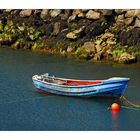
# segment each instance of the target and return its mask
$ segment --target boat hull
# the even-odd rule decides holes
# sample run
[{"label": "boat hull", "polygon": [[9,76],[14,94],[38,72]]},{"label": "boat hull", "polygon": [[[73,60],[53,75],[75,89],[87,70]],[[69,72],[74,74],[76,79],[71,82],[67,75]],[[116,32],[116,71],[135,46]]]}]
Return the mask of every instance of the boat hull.
[{"label": "boat hull", "polygon": [[124,93],[127,87],[128,82],[129,78],[112,79],[104,80],[104,82],[100,84],[95,85],[79,86],[64,86],[43,82],[33,78],[33,82],[36,88],[41,91],[48,93],[56,94],[59,95],[74,96],[91,97],[99,96],[102,97],[121,97]]}]

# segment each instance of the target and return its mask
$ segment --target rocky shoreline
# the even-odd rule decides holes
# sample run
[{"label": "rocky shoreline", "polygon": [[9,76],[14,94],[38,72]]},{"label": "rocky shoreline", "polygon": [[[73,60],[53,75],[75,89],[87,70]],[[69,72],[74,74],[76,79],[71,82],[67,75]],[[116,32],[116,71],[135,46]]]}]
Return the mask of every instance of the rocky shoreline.
[{"label": "rocky shoreline", "polygon": [[126,64],[135,63],[140,61],[140,10],[120,10],[122,9],[111,10],[103,9],[105,10],[97,9],[96,10],[80,9],[69,10],[51,9],[35,10],[31,9],[17,10],[8,9],[4,10],[0,10],[0,47],[9,47],[15,49],[21,49],[44,52],[50,54],[58,54],[68,56],[72,56],[77,58],[91,61],[95,62],[103,60],[108,61],[112,61],[118,63],[122,63]]}]

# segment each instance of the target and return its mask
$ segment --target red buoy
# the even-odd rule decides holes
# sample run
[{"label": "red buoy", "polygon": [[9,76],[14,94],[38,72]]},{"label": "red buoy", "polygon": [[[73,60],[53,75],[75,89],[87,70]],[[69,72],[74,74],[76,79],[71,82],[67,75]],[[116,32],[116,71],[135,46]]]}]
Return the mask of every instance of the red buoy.
[{"label": "red buoy", "polygon": [[120,110],[120,106],[116,103],[113,103],[111,106],[111,110],[114,111],[119,111]]}]

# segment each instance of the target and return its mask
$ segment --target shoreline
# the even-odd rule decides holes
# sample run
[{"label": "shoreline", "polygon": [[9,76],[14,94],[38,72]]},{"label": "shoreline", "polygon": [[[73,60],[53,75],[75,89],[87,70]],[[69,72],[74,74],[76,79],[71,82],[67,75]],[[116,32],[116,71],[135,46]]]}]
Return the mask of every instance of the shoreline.
[{"label": "shoreline", "polygon": [[98,61],[94,62],[96,61],[92,62],[94,61],[89,61],[82,59],[77,58],[72,56],[61,55],[58,53],[54,55],[55,54],[52,54],[40,51],[41,50],[30,51],[32,50],[19,49],[15,49],[8,47],[10,48],[6,47],[2,47],[4,48],[0,48],[1,49],[5,49],[10,50],[8,49],[15,51],[27,52],[27,51],[31,53],[36,54],[48,56],[64,57],[65,58],[74,60],[72,61],[83,62],[100,65],[100,64],[103,65],[112,65],[112,67],[129,67],[127,68],[131,67],[129,68],[138,67],[139,69],[140,65],[140,61],[139,61],[136,63],[127,64],[112,62],[114,61],[102,60]]},{"label": "shoreline", "polygon": [[140,38],[139,40],[140,32],[140,23],[139,19],[140,15],[140,10],[106,10],[100,10],[102,9],[94,10],[90,10],[76,9],[72,10],[50,9],[37,10],[33,9],[15,10],[8,9],[0,11],[0,47],[7,46],[7,48],[19,49],[35,51],[52,55],[57,55],[71,57],[75,57],[76,59],[85,60],[91,62],[97,62],[104,61],[123,64],[127,64],[138,63],[140,60]]}]

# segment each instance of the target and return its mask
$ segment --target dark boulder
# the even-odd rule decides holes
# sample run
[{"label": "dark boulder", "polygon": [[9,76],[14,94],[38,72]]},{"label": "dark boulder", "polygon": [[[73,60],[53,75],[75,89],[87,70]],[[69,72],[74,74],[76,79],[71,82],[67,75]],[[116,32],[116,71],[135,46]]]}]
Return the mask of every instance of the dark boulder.
[{"label": "dark boulder", "polygon": [[118,35],[118,40],[122,45],[135,46],[140,46],[140,28],[134,28],[128,31],[124,31],[120,32],[119,37]]},{"label": "dark boulder", "polygon": [[105,30],[109,27],[109,23],[104,19],[100,19],[100,20],[95,21],[87,26],[85,30],[85,33],[88,38],[92,38],[101,34],[104,33]]}]

